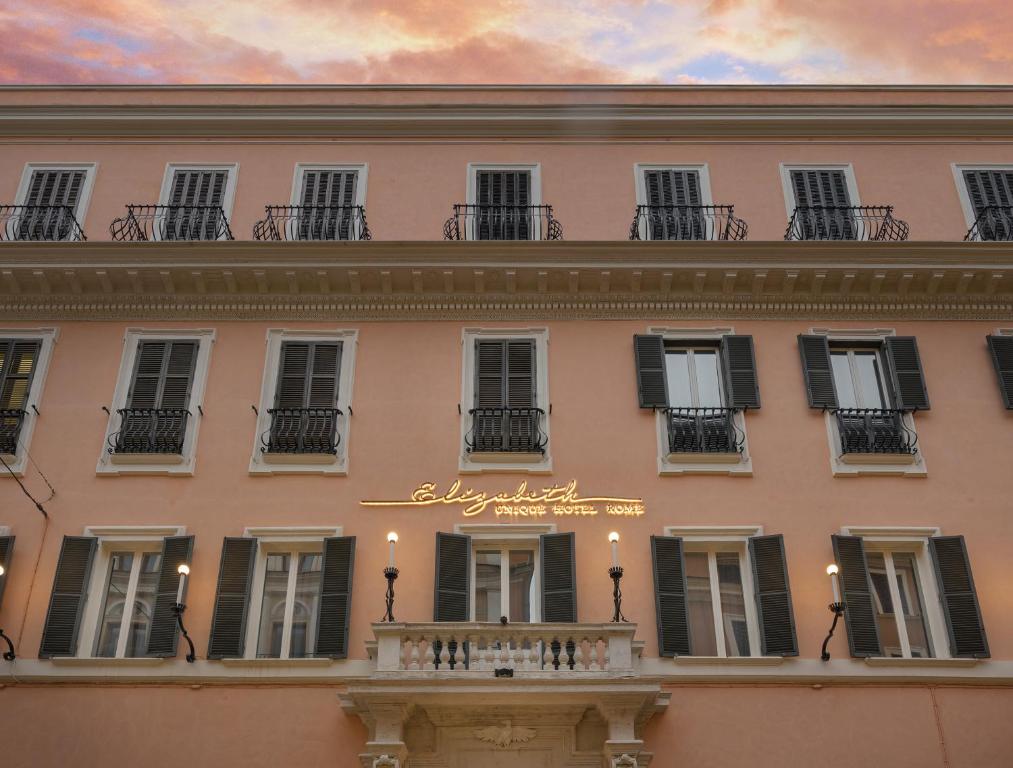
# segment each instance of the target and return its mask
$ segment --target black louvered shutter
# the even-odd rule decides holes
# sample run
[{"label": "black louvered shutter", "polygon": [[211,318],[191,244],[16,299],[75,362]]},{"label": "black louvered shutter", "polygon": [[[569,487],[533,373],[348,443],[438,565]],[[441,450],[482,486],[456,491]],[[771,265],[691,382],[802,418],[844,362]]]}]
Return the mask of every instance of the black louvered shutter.
[{"label": "black louvered shutter", "polygon": [[244,655],[246,629],[253,570],[257,548],[257,539],[248,537],[226,537],[223,542],[218,583],[216,593],[207,657],[211,659],[240,658]]},{"label": "black louvered shutter", "polygon": [[845,610],[845,618],[850,650],[853,657],[874,657],[882,655],[872,587],[862,538],[857,536],[832,535],[832,542],[836,562],[839,568],[839,578]]},{"label": "black louvered shutter", "polygon": [[475,406],[479,408],[528,408],[537,406],[535,360],[536,348],[534,340],[523,339],[519,340],[495,341],[476,340],[476,373]]},{"label": "black louvered shutter", "polygon": [[955,657],[988,658],[990,654],[965,542],[964,536],[941,536],[929,538],[929,543],[934,565],[938,589],[948,629],[951,655]]},{"label": "black louvered shutter", "polygon": [[[76,213],[86,175],[84,170],[54,170],[33,170],[24,204],[28,207],[66,207],[72,215]],[[63,240],[70,236],[73,226],[73,219],[54,210],[46,211],[31,211],[24,217],[19,229],[19,239],[30,240]]]},{"label": "black louvered shutter", "polygon": [[0,576],[0,605],[2,605],[2,599],[8,573],[10,569],[10,564],[15,542],[15,536],[4,536],[0,538],[0,566],[2,566],[4,572]]},{"label": "black louvered shutter", "polygon": [[547,622],[577,622],[575,554],[575,535],[572,531],[567,533],[546,534],[540,535],[540,550],[542,601],[542,621]]},{"label": "black louvered shutter", "polygon": [[0,340],[0,410],[26,410],[28,403],[28,398],[40,348],[40,342],[33,340],[6,340]]},{"label": "black louvered shutter", "polygon": [[354,171],[308,170],[303,173],[303,185],[301,193],[301,204],[303,208],[300,215],[299,230],[299,239],[320,240],[348,240],[352,235],[353,214],[352,207],[355,203],[358,172]]},{"label": "black louvered shutter", "polygon": [[190,564],[194,540],[193,536],[164,537],[158,580],[146,653],[150,657],[171,658],[177,656],[178,628],[177,616],[173,609],[177,600],[180,576],[177,569],[180,564]]},{"label": "black louvered shutter", "polygon": [[978,232],[981,240],[1007,240],[1011,235],[1007,221],[1002,215],[980,218],[987,207],[1013,208],[1013,171],[1001,170],[964,170],[963,176],[973,210],[974,218],[979,221]]},{"label": "black louvered shutter", "polygon": [[[797,207],[811,210],[799,213],[804,239],[851,239],[855,238],[856,226],[852,213],[847,210],[851,204],[844,170],[829,170],[808,169],[791,171],[791,179]],[[839,209],[836,211],[829,211],[825,209]]]},{"label": "black louvered shutter", "polygon": [[828,409],[836,408],[838,403],[827,336],[817,335],[798,335],[798,342],[809,407]]},{"label": "black louvered shutter", "polygon": [[635,366],[638,394],[639,408],[664,408],[668,406],[667,377],[665,367],[665,353],[663,336],[657,335],[634,335]]},{"label": "black louvered shutter", "polygon": [[684,560],[683,541],[680,537],[660,536],[651,536],[652,564],[653,568],[659,655],[663,657],[671,657],[692,654],[689,627],[686,574]]},{"label": "black louvered shutter", "polygon": [[749,335],[724,335],[721,340],[720,348],[725,388],[726,400],[729,407],[743,409],[760,407],[760,397],[758,385],[753,337]]},{"label": "black louvered shutter", "polygon": [[348,643],[355,547],[356,537],[332,537],[324,540],[321,580],[320,611],[314,656],[319,657],[346,658],[348,654]]},{"label": "black louvered shutter", "polygon": [[795,656],[799,654],[783,537],[779,535],[755,536],[749,539],[749,550],[753,573],[755,594],[761,638],[761,651],[763,656]]},{"label": "black louvered shutter", "polygon": [[903,411],[928,410],[930,406],[919,354],[915,336],[892,336],[885,339],[885,349],[890,369],[896,408]]},{"label": "black louvered shutter", "polygon": [[529,171],[519,170],[488,170],[476,172],[476,199],[477,205],[475,227],[477,240],[529,240],[533,229],[532,213],[528,208],[530,200],[531,175]]},{"label": "black louvered shutter", "polygon": [[1013,409],[1013,336],[1004,336],[988,335],[986,338],[991,358],[995,368],[1002,397],[1006,409]]},{"label": "black louvered shutter", "polygon": [[170,193],[170,209],[167,216],[166,239],[199,240],[213,240],[218,238],[219,219],[223,216],[222,208],[228,175],[227,170],[176,170],[174,175]]},{"label": "black louvered shutter", "polygon": [[278,385],[275,399],[275,408],[333,408],[337,402],[341,352],[341,343],[284,342],[282,346]]},{"label": "black louvered shutter", "polygon": [[471,536],[438,532],[436,536],[436,543],[434,595],[434,622],[467,622],[470,618],[470,580]]},{"label": "black louvered shutter", "polygon": [[97,540],[93,537],[76,537],[64,536],[54,578],[51,597],[43,630],[39,658],[50,658],[60,656],[72,656],[76,655],[81,616],[84,608]]},{"label": "black louvered shutter", "polygon": [[140,341],[138,348],[133,377],[128,397],[128,408],[187,409],[195,370],[198,347],[197,341]]},{"label": "black louvered shutter", "polygon": [[654,169],[645,171],[645,186],[649,220],[650,240],[674,240],[703,239],[704,223],[698,208],[702,203],[700,188],[699,172],[690,170]]}]

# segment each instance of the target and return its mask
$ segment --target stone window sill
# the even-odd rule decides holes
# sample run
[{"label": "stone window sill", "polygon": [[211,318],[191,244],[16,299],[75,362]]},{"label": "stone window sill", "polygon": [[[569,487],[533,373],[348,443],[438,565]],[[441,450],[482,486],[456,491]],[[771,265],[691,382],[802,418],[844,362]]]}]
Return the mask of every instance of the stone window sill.
[{"label": "stone window sill", "polygon": [[757,667],[782,665],[785,661],[785,657],[776,656],[738,657],[694,656],[677,656],[672,659],[676,664],[689,665],[705,665],[738,666]]},{"label": "stone window sill", "polygon": [[867,665],[875,667],[891,667],[904,668],[913,667],[944,668],[948,667],[955,668],[964,668],[976,666],[982,660],[970,658],[907,658],[885,657],[870,657],[863,659]]},{"label": "stone window sill", "polygon": [[284,667],[299,668],[325,667],[333,664],[336,660],[329,658],[303,658],[291,659],[265,658],[249,659],[227,658],[219,660],[223,665],[232,667],[267,668],[280,668]]},{"label": "stone window sill", "polygon": [[174,659],[169,658],[151,657],[110,658],[101,657],[55,657],[48,659],[42,659],[58,666],[89,667],[149,667],[158,666]]}]

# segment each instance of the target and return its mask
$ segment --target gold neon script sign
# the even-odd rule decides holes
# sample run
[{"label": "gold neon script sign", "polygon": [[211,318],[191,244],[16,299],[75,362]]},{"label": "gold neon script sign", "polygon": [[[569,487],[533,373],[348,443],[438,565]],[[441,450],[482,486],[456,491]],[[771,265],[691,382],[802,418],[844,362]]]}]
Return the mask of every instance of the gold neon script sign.
[{"label": "gold neon script sign", "polygon": [[478,515],[492,506],[497,516],[523,517],[553,515],[595,516],[602,512],[614,516],[642,516],[645,512],[642,499],[604,496],[580,496],[577,489],[577,480],[572,480],[564,485],[553,485],[536,490],[528,488],[527,481],[522,481],[514,492],[490,493],[469,488],[463,489],[460,480],[455,480],[444,494],[437,494],[437,484],[432,482],[421,483],[412,493],[410,499],[400,500],[364,500],[359,503],[364,506],[381,507],[425,507],[437,505],[454,505],[463,507],[463,515],[469,517]]}]

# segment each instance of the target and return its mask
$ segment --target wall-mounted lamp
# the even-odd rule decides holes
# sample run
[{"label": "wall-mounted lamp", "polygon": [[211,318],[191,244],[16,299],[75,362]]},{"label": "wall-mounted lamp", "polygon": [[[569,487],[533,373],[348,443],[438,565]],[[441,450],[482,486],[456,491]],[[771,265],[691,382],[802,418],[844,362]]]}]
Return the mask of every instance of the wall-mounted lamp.
[{"label": "wall-mounted lamp", "polygon": [[822,661],[827,661],[831,658],[828,649],[828,644],[832,637],[836,628],[838,621],[843,614],[846,606],[841,600],[839,581],[839,566],[835,563],[830,563],[826,569],[826,573],[830,576],[832,585],[833,601],[828,607],[834,616],[829,632],[822,644],[821,657]]},{"label": "wall-mounted lamp", "polygon": [[176,614],[178,627],[189,647],[189,651],[186,656],[187,663],[194,663],[196,658],[194,645],[183,623],[183,613],[186,607],[183,601],[186,580],[190,572],[190,568],[185,562],[178,566],[177,571],[179,575],[179,582],[176,601],[172,611]]},{"label": "wall-mounted lamp", "polygon": [[622,595],[620,586],[620,582],[623,575],[623,569],[619,563],[618,550],[618,544],[620,537],[619,532],[613,531],[608,534],[608,539],[611,549],[611,566],[608,571],[609,576],[613,581],[613,591],[614,609],[613,622],[623,622],[627,621],[621,611],[621,601]]},{"label": "wall-mounted lamp", "polygon": [[[4,640],[8,646],[8,650],[3,652],[3,658],[8,661],[14,661],[16,657],[15,649],[11,640],[0,628],[0,639]],[[4,575],[5,571],[4,567],[0,564],[0,578]]]},{"label": "wall-mounted lamp", "polygon": [[384,575],[387,581],[386,600],[386,613],[382,621],[392,623],[395,621],[392,611],[394,600],[394,581],[397,579],[399,571],[395,566],[395,546],[399,538],[396,532],[392,531],[387,534],[387,540],[389,544],[389,558],[388,565],[384,570]]}]

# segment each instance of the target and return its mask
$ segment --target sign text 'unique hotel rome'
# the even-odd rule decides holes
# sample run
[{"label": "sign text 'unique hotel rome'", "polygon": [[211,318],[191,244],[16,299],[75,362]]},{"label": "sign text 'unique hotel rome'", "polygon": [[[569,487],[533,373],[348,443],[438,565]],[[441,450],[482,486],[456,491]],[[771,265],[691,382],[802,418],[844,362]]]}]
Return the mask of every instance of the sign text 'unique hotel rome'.
[{"label": "sign text 'unique hotel rome'", "polygon": [[411,494],[410,499],[396,500],[361,500],[360,505],[379,507],[425,507],[437,505],[454,505],[462,507],[463,516],[477,516],[492,506],[496,516],[514,517],[571,516],[595,516],[601,513],[613,516],[640,516],[646,513],[642,498],[599,496],[582,497],[578,492],[576,479],[564,485],[552,485],[536,490],[528,488],[527,481],[522,481],[514,492],[491,493],[462,487],[460,480],[455,480],[445,493],[438,494],[436,482],[422,482]]}]

